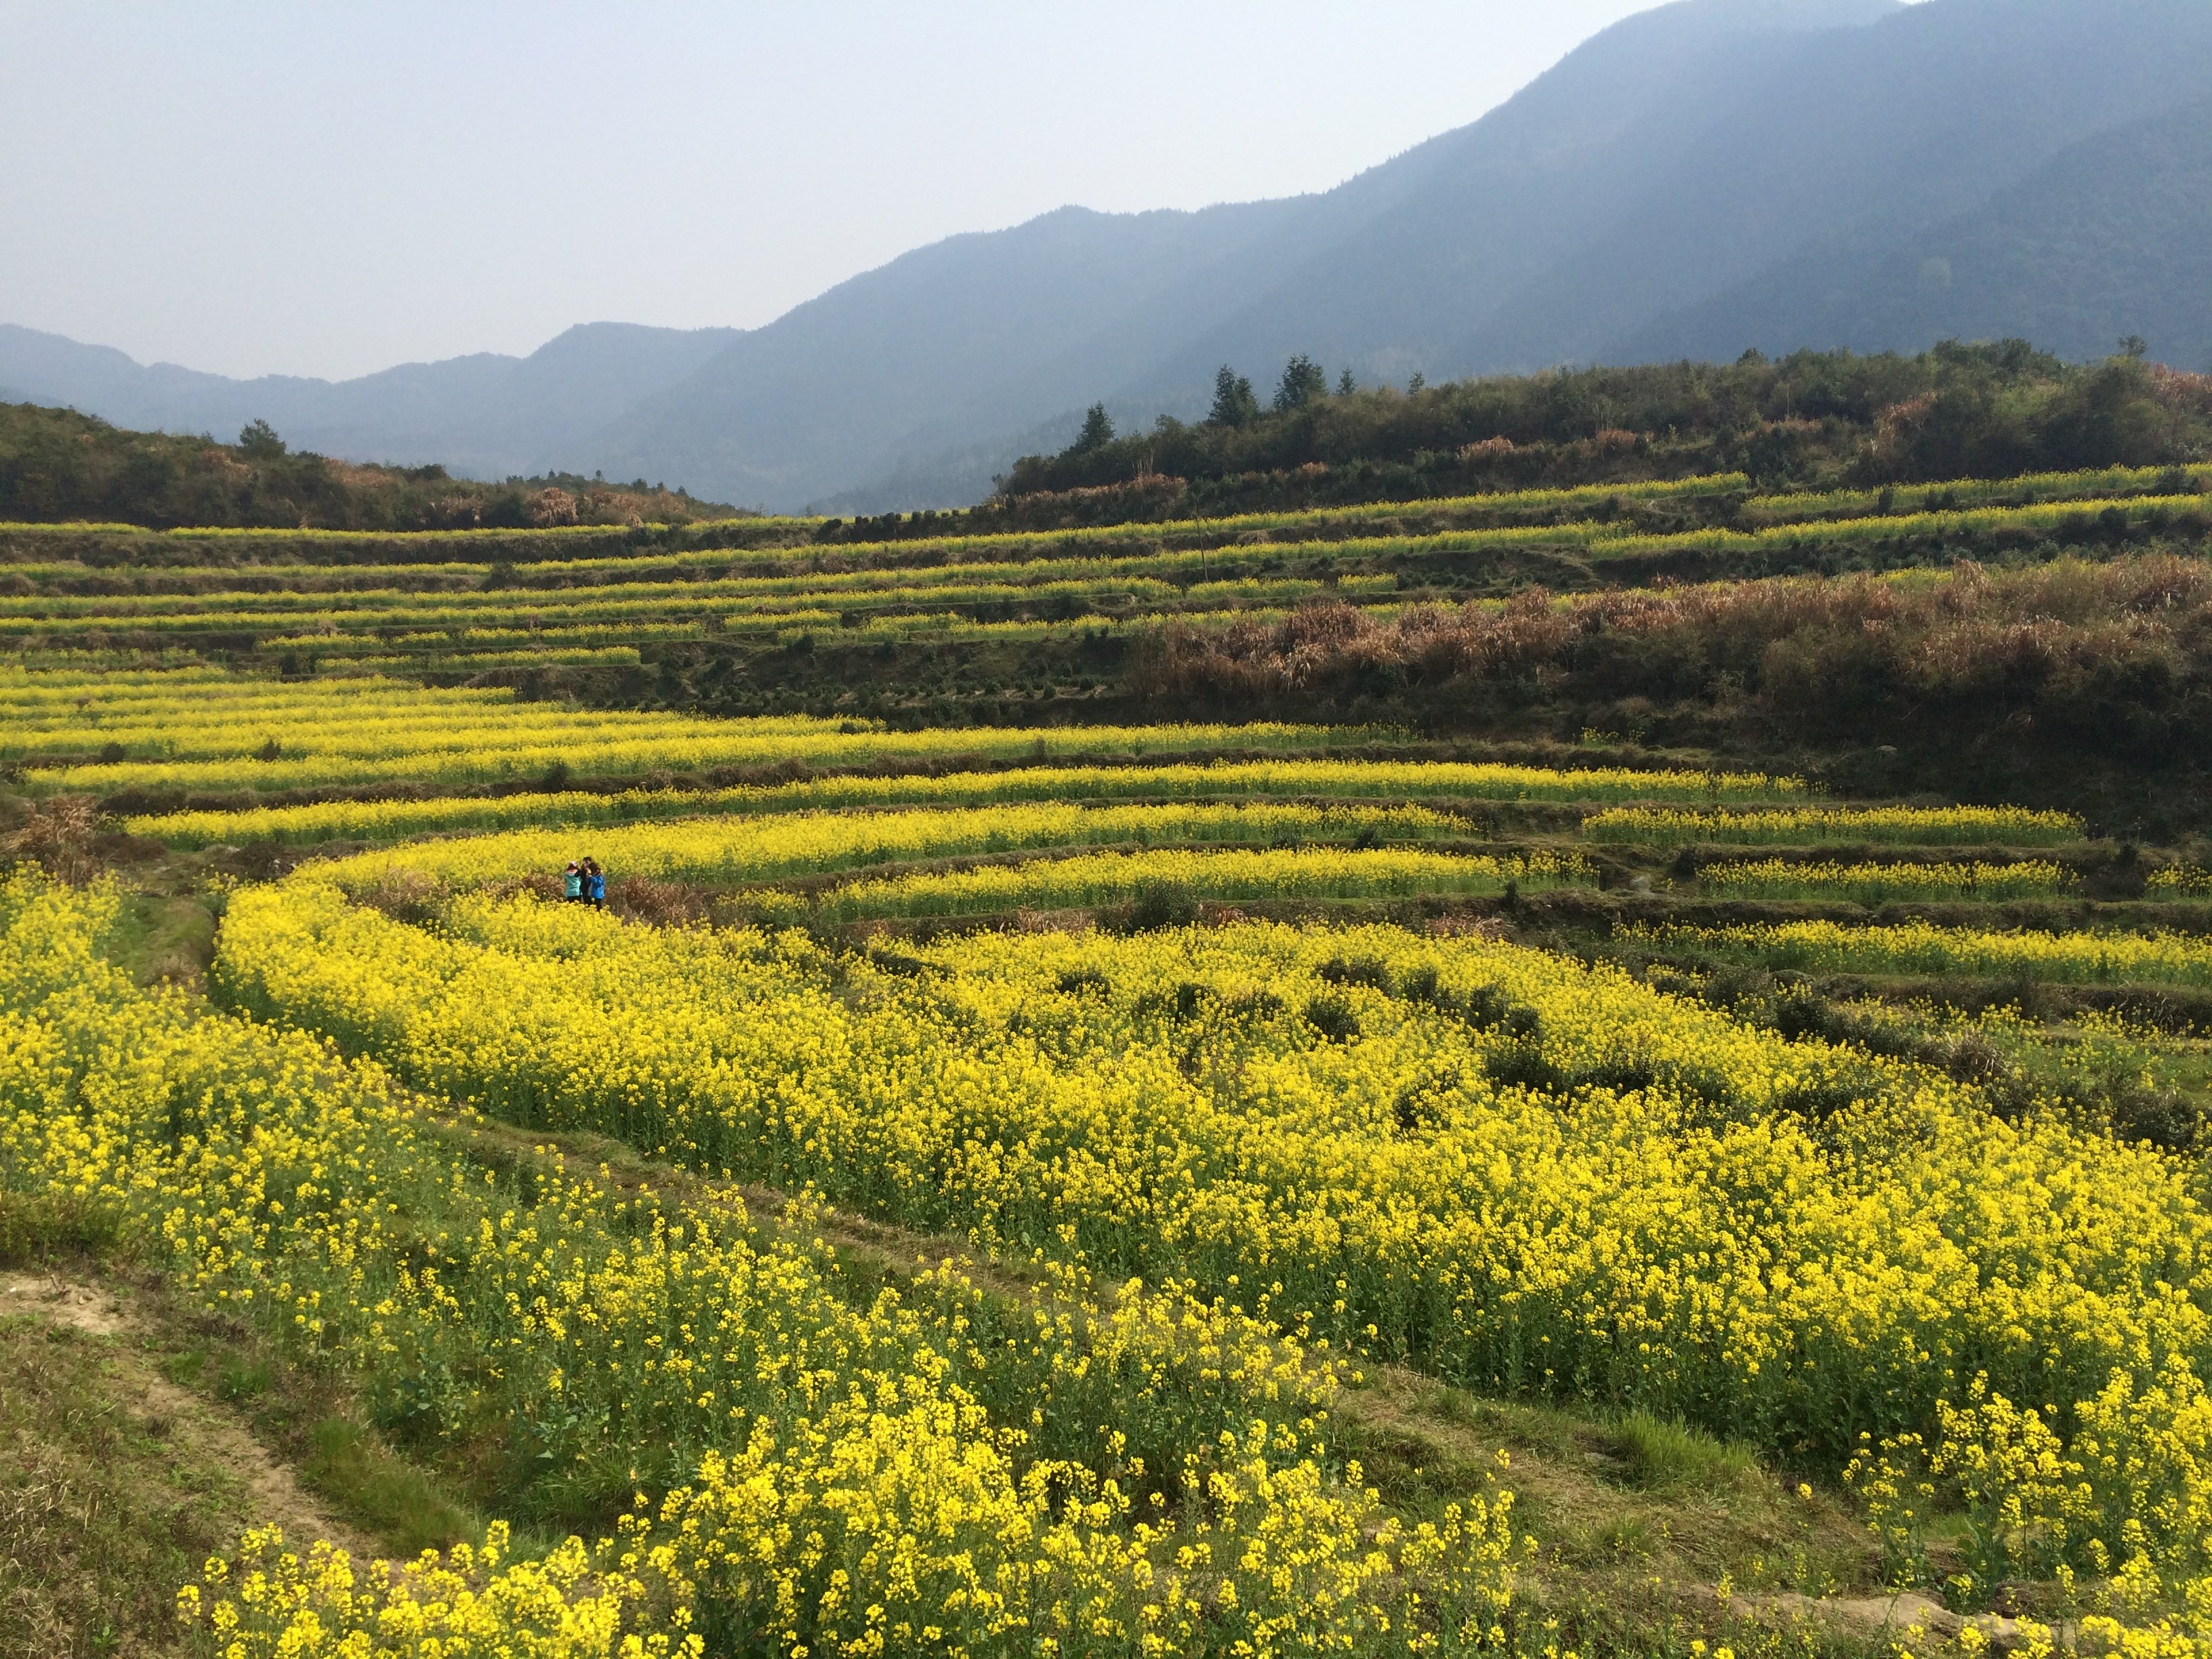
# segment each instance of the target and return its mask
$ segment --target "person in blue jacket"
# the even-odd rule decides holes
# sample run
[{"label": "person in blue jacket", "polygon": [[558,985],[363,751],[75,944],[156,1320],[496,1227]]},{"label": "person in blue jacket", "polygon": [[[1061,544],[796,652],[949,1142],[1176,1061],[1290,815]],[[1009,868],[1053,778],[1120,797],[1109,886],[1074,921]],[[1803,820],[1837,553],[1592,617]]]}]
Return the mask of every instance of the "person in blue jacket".
[{"label": "person in blue jacket", "polygon": [[594,859],[587,857],[582,862],[585,894],[585,902],[592,908],[604,908],[605,897],[605,878],[603,872]]},{"label": "person in blue jacket", "polygon": [[568,902],[583,902],[585,896],[585,878],[581,865],[572,860],[567,866],[563,876],[563,898]]}]

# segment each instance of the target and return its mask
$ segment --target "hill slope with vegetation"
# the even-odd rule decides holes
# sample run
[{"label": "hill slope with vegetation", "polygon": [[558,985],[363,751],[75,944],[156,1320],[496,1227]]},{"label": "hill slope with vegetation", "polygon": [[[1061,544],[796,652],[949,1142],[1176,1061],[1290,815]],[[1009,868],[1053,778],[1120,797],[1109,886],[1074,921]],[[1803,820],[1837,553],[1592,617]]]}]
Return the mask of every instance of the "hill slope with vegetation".
[{"label": "hill slope with vegetation", "polygon": [[987,507],[1001,518],[1037,524],[1239,512],[1287,506],[1647,481],[1741,471],[1762,488],[1863,487],[2125,465],[2174,465],[2212,457],[2212,377],[2181,373],[2144,360],[2139,341],[2097,362],[2071,365],[2019,339],[1983,343],[1948,343],[1917,355],[1800,351],[1777,361],[1753,351],[1727,365],[1695,362],[1481,378],[1413,389],[1358,388],[1348,373],[1333,382],[1311,359],[1294,357],[1270,388],[1222,367],[1206,418],[1193,423],[1163,416],[1147,429],[1117,435],[1103,404],[1066,449],[1017,461]]},{"label": "hill slope with vegetation", "polygon": [[0,322],[0,388],[12,388],[0,400],[72,407],[129,427],[178,434],[231,430],[264,419],[303,447],[331,456],[410,466],[440,464],[469,477],[496,478],[600,465],[586,457],[591,438],[618,412],[684,379],[738,336],[734,329],[672,330],[604,322],[572,326],[524,358],[483,351],[429,363],[410,363],[340,381],[278,374],[239,380],[165,363],[141,364],[118,350]]},{"label": "hill slope with vegetation", "polygon": [[291,448],[264,421],[251,422],[234,442],[125,430],[75,411],[26,404],[0,404],[0,522],[102,520],[155,528],[193,527],[415,531],[691,522],[706,517],[732,517],[736,511],[638,481],[624,486],[564,475],[486,483],[453,477],[439,464],[403,467],[356,465]]}]

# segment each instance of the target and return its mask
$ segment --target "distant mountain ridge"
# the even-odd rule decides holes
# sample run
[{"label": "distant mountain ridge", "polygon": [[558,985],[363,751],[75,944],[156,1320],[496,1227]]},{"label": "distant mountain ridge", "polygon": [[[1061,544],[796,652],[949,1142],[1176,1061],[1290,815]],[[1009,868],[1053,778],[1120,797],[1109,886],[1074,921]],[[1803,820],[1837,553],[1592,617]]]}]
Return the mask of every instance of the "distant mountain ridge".
[{"label": "distant mountain ridge", "polygon": [[1908,237],[1838,237],[1714,299],[1656,323],[1622,342],[1623,355],[1638,360],[1712,356],[1741,344],[1785,351],[1807,333],[1833,345],[1869,351],[1899,342],[2018,335],[2077,361],[2111,350],[2123,332],[2161,343],[2177,365],[2202,370],[2212,355],[2206,312],[2212,292],[2212,96],[2073,144],[2028,176],[1964,214]]},{"label": "distant mountain ridge", "polygon": [[1266,380],[1294,352],[1369,381],[1528,370],[1562,362],[1638,362],[1810,347],[1919,349],[1942,337],[2024,335],[2072,357],[2095,356],[2132,333],[2162,360],[2199,369],[2212,349],[2212,6],[2181,0],[1681,0],[1605,30],[1493,112],[1318,195],[1180,212],[1109,216],[1068,207],[1003,232],[951,237],[840,284],[759,330],[679,331],[600,324],[572,330],[528,358],[471,356],[344,382],[224,380],[0,327],[0,383],[131,423],[222,432],[261,416],[301,445],[358,459],[431,461],[491,475],[562,469],[665,480],[736,502],[850,512],[972,501],[1017,454],[1065,444],[1086,404],[1103,399],[1121,425],[1200,413],[1219,362]]},{"label": "distant mountain ridge", "polygon": [[281,375],[240,380],[161,363],[145,367],[112,348],[83,345],[61,337],[0,323],[0,377],[11,390],[1,401],[66,404],[125,427],[232,436],[249,420],[267,419],[296,447],[358,461],[447,465],[457,472],[494,478],[556,471],[562,456],[586,450],[611,416],[694,372],[742,333],[734,328],[681,331],[611,322],[574,326],[526,358],[487,353],[398,368],[341,382]]}]

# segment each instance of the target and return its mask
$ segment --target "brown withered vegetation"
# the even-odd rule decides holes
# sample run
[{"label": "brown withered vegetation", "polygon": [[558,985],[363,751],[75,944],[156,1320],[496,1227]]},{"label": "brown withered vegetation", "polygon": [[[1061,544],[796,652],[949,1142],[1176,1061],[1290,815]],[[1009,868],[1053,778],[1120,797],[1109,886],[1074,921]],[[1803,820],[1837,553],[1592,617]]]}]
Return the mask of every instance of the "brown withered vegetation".
[{"label": "brown withered vegetation", "polygon": [[100,836],[100,804],[88,795],[64,795],[33,805],[26,820],[10,834],[0,838],[0,855],[35,864],[50,877],[73,884],[82,884],[92,879],[103,866],[97,843]]},{"label": "brown withered vegetation", "polygon": [[1782,579],[1556,597],[1532,589],[1501,604],[1412,607],[1383,619],[1341,602],[1312,604],[1279,623],[1170,629],[1141,676],[1150,696],[1196,709],[1427,716],[1425,722],[1510,724],[1514,714],[1577,712],[1651,741],[1710,741],[1722,733],[1811,743],[1929,740],[2000,730],[2023,743],[2096,747],[2144,764],[2199,757],[2212,748],[2212,564],[2156,554],[1994,573],[1966,562],[1939,575]]},{"label": "brown withered vegetation", "polygon": [[682,884],[631,875],[617,880],[610,887],[609,899],[616,915],[665,927],[682,927],[707,920],[708,908],[704,895],[697,889]]}]

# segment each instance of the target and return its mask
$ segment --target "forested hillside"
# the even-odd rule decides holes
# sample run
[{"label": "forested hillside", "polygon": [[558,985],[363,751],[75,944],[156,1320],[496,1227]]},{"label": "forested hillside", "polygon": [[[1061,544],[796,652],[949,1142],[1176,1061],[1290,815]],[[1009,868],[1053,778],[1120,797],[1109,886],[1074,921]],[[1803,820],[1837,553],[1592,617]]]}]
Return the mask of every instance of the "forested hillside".
[{"label": "forested hillside", "polygon": [[400,467],[356,465],[291,448],[267,422],[252,422],[234,442],[125,430],[72,410],[0,403],[0,521],[110,520],[128,526],[410,531],[683,523],[735,512],[638,480],[626,486],[566,475],[484,483],[453,477],[439,464]]},{"label": "forested hillside", "polygon": [[1351,501],[1654,479],[1741,471],[1763,487],[1868,485],[2195,461],[2212,453],[2212,377],[2179,373],[2128,354],[2073,366],[2021,340],[1946,345],[1914,356],[1799,352],[1777,362],[1753,352],[1729,365],[1690,362],[1474,379],[1408,392],[1335,384],[1311,360],[1294,358],[1270,388],[1223,367],[1207,418],[1194,423],[1164,416],[1146,430],[1116,436],[1103,406],[1073,444],[1054,455],[1023,457],[1001,480],[991,512],[1030,523],[1245,511],[1297,502]]}]

